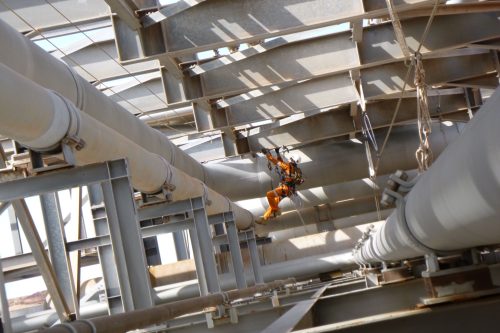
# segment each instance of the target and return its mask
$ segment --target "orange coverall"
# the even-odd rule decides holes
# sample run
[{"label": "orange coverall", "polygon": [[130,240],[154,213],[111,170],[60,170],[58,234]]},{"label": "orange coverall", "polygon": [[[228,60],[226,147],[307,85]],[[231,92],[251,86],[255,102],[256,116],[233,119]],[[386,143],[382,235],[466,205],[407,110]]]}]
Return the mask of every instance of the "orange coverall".
[{"label": "orange coverall", "polygon": [[292,188],[286,184],[293,182],[293,178],[289,175],[295,174],[295,168],[293,164],[284,162],[281,158],[282,157],[274,158],[270,153],[266,153],[266,157],[268,160],[282,169],[285,176],[281,180],[280,185],[273,190],[267,192],[266,196],[269,204],[269,208],[266,211],[263,217],[264,220],[268,220],[273,214],[279,210],[278,206],[282,198],[286,197],[292,194]]}]

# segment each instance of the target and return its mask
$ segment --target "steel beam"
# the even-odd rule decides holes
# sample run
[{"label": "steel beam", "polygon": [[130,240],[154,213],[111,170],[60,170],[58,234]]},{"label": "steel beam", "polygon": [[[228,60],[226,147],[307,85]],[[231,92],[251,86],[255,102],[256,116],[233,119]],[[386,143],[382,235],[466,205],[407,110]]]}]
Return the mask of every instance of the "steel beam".
[{"label": "steel beam", "polygon": [[[239,93],[283,82],[301,80],[319,76],[330,75],[355,69],[377,66],[390,62],[399,61],[404,58],[398,44],[394,42],[394,34],[391,23],[363,28],[363,42],[359,44],[359,52],[350,32],[346,32],[296,41],[275,47],[276,41],[271,41],[261,46],[265,51],[245,57],[246,50],[238,54],[231,54],[191,69],[192,74],[199,74],[204,86],[203,97],[211,98]],[[421,52],[425,54],[448,49],[461,47],[475,41],[495,38],[499,36],[500,24],[495,13],[438,17],[433,22],[432,29]],[[427,22],[427,17],[402,21],[409,50],[416,50],[424,28]],[[448,30],[450,25],[456,27],[453,37],[442,35]],[[484,25],[484,29],[470,29],[470,26]]]},{"label": "steel beam", "polygon": [[180,1],[170,4],[169,4],[155,12],[148,14],[141,18],[141,22],[144,27],[148,27],[152,25],[163,21],[175,15],[193,7],[205,1],[206,0],[192,0],[188,1]]},{"label": "steel beam", "polygon": [[[214,250],[211,238],[211,233],[205,209],[205,200],[201,197],[199,198],[190,199],[191,205],[191,209],[193,216],[195,226],[196,238],[198,242],[199,251],[196,251],[195,256],[200,256],[200,260],[196,262],[197,273],[201,269],[203,269],[208,293],[213,293],[220,292],[221,289],[219,284],[216,264],[214,256]],[[202,263],[201,267],[197,264]]]},{"label": "steel beam", "polygon": [[[305,144],[326,139],[344,136],[354,132],[360,132],[356,128],[355,130],[349,109],[345,108],[322,113],[287,124],[266,130],[250,130],[247,138],[249,149],[256,152],[263,148],[269,149],[285,145],[289,146],[299,144]],[[467,108],[465,97],[462,93],[452,95],[434,96],[428,97],[429,109],[432,117],[439,117],[456,113],[466,112]],[[398,100],[387,100],[367,104],[366,111],[370,118],[371,124],[374,129],[385,127],[390,125],[395,108]],[[415,98],[404,98],[401,103],[400,110],[394,124],[415,120],[417,112],[417,102]]]},{"label": "steel beam", "polygon": [[329,285],[325,285],[314,293],[311,298],[297,303],[289,310],[277,320],[260,332],[263,333],[285,333],[292,332],[294,328],[311,309],[321,296]]},{"label": "steel beam", "polygon": [[225,217],[225,225],[228,239],[229,243],[229,247],[231,255],[232,265],[236,281],[236,285],[238,289],[246,288],[247,287],[244,268],[241,252],[240,243],[237,229],[232,216],[232,212],[224,213]]},{"label": "steel beam", "polygon": [[15,211],[12,206],[11,207],[9,202],[8,205],[8,214],[10,223],[11,235],[14,247],[15,254],[22,254],[23,252],[21,237],[21,235],[17,219],[15,213]]},{"label": "steel beam", "polygon": [[53,300],[58,316],[61,321],[70,320],[71,313],[65,299],[60,285],[58,284],[54,270],[53,270],[46,252],[26,203],[23,198],[20,200],[13,200],[12,203],[29,245],[32,251],[33,256],[39,268],[47,289]]},{"label": "steel beam", "polygon": [[[231,54],[215,61],[229,64],[210,70],[211,63],[201,65],[197,71],[205,70],[200,76],[203,83],[203,97],[212,97],[239,94],[253,89],[289,81],[295,81],[335,73],[344,72],[349,69],[357,68],[361,65],[355,42],[351,38],[350,31],[338,34],[289,43],[279,47],[271,48],[265,45],[269,50],[240,60],[229,62],[238,55]],[[276,43],[274,40],[268,43]]]},{"label": "steel beam", "polygon": [[[347,1],[337,0],[333,1],[321,0],[316,0],[305,3],[291,3],[286,0],[242,0],[238,1],[216,0],[202,3],[172,17],[164,22],[166,43],[168,52],[175,54],[191,53],[248,42],[261,40],[269,37],[333,25],[384,13],[388,13],[384,6],[380,6],[371,13],[365,13],[362,1]],[[423,1],[414,0],[397,3],[397,10],[408,9],[430,4],[432,1]]]},{"label": "steel beam", "polygon": [[184,230],[179,230],[181,231],[176,231],[172,233],[174,244],[177,261],[180,261],[190,259],[190,256],[188,248],[188,244],[185,237],[186,234]]},{"label": "steel beam", "polygon": [[[425,79],[426,84],[439,84],[462,79],[477,77],[496,70],[494,63],[489,53],[481,53],[472,55],[443,58],[425,59],[423,63],[426,74]],[[398,94],[402,89],[407,69],[403,63],[393,63],[373,68],[369,68],[362,70],[362,82],[364,94],[367,100],[376,99],[383,95]],[[413,79],[410,79],[407,83],[407,89],[414,89]]]},{"label": "steel beam", "polygon": [[1,214],[10,207],[10,202],[0,202],[0,214]]},{"label": "steel beam", "polygon": [[11,322],[9,306],[5,286],[5,282],[3,269],[2,264],[2,258],[0,258],[0,321],[0,331],[3,333],[13,333],[12,329]]},{"label": "steel beam", "polygon": [[97,239],[106,237],[108,241],[106,244],[99,244],[97,251],[100,265],[102,270],[105,289],[105,294],[107,301],[107,306],[108,314],[112,314],[119,313],[124,311],[124,306],[115,262],[113,256],[113,252],[109,238],[109,230],[105,208],[103,202],[101,186],[95,184],[89,186],[89,199],[91,206],[93,220]]},{"label": "steel beam", "polygon": [[259,253],[256,242],[255,234],[253,229],[245,232],[246,234],[247,243],[250,255],[251,263],[254,279],[254,284],[259,284],[264,283],[264,280],[262,272]]},{"label": "steel beam", "polygon": [[229,125],[233,126],[268,119],[280,118],[298,113],[315,111],[324,108],[330,108],[337,105],[350,103],[357,100],[357,93],[348,74],[339,74],[339,75],[311,80],[276,91],[272,93],[230,106],[227,110]]},{"label": "steel beam", "polygon": [[116,14],[131,28],[135,30],[139,29],[141,27],[141,23],[136,14],[136,12],[138,9],[137,5],[131,0],[104,0],[110,7],[111,11]]},{"label": "steel beam", "polygon": [[106,180],[110,177],[108,165],[115,162],[108,162],[104,163],[94,164],[87,166],[61,170],[56,173],[45,174],[8,182],[0,183],[0,201],[9,201],[26,197],[35,196],[44,193],[54,192],[82,185],[96,183]]},{"label": "steel beam", "polygon": [[[82,212],[82,188],[81,186],[71,189],[71,205],[70,220],[67,232],[69,236],[68,238],[75,238],[77,241],[84,237],[85,229]],[[66,251],[69,252],[69,259],[74,282],[77,306],[79,310],[81,294],[80,290],[81,282],[81,251],[70,252],[68,248],[68,243],[66,240]]]},{"label": "steel beam", "polygon": [[126,162],[123,160],[118,163],[110,164],[109,170],[110,178],[101,184],[111,240],[116,265],[120,282],[121,290],[124,301],[124,310],[128,311],[136,309],[144,309],[153,306],[152,290],[148,273],[142,238],[140,234],[136,210],[133,195],[133,191],[130,182]]},{"label": "steel beam", "polygon": [[[226,110],[228,125],[233,126],[270,119],[280,118],[298,113],[309,113],[323,109],[327,109],[343,104],[349,104],[358,101],[358,94],[348,74],[340,74],[311,80],[281,89],[277,89],[273,92],[230,105]],[[439,84],[482,75],[495,70],[493,61],[487,52],[465,56],[436,58],[424,60],[424,66],[427,70],[426,84]],[[361,79],[364,95],[367,100],[379,99],[387,95],[394,95],[401,91],[407,69],[403,63],[399,62],[361,70]],[[412,89],[413,83],[409,82],[407,89]],[[399,94],[391,97],[399,97]]]},{"label": "steel beam", "polygon": [[71,266],[66,248],[66,239],[58,195],[57,193],[48,193],[40,195],[40,201],[47,238],[47,242],[51,261],[57,280],[60,285],[65,301],[71,314],[79,316],[78,305],[78,301],[76,297],[75,286]]}]

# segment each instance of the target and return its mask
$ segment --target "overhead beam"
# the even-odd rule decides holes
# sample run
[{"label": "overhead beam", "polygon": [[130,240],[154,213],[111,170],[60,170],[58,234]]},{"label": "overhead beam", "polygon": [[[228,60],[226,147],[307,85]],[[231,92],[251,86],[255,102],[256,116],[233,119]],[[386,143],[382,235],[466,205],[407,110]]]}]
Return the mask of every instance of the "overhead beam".
[{"label": "overhead beam", "polygon": [[[290,2],[286,0],[241,0],[237,1],[219,0],[214,0],[202,3],[172,17],[164,22],[167,52],[174,53],[192,53],[247,42],[256,41],[275,36],[347,22],[387,12],[385,6],[376,8],[370,13],[364,12],[362,0],[351,1],[335,0],[315,0],[304,2]],[[430,4],[434,1],[412,0],[398,3],[397,9],[404,10]]]},{"label": "overhead beam", "polygon": [[[489,53],[461,56],[447,58],[443,58],[427,59],[423,61],[424,68],[426,73],[425,80],[425,84],[438,84],[476,77],[496,71],[493,59]],[[407,68],[403,63],[392,63],[373,68],[369,68],[362,70],[362,84],[365,97],[367,100],[376,99],[384,95],[396,94],[400,92],[404,84]],[[409,90],[414,88],[412,75],[407,83],[407,89]]]},{"label": "overhead beam", "polygon": [[[358,94],[348,74],[339,74],[331,76],[314,79],[235,104],[226,109],[228,125],[233,126],[270,119],[277,119],[299,113],[310,113],[318,110],[351,103],[358,101]],[[426,84],[439,84],[479,76],[495,71],[494,63],[488,52],[469,56],[428,59],[424,61],[424,67],[427,71]],[[399,62],[361,70],[361,79],[365,100],[379,99],[392,94],[392,98],[397,98],[402,88],[404,79],[407,69],[403,62]],[[407,91],[413,88],[413,83],[409,82]]]},{"label": "overhead beam", "polygon": [[349,103],[357,100],[357,93],[348,74],[341,74],[336,76],[326,77],[308,81],[259,97],[248,100],[244,102],[233,105],[227,109],[228,121],[231,126],[264,120],[280,118],[298,113],[317,110],[323,108],[330,108],[337,105]]},{"label": "overhead beam", "polygon": [[[250,130],[247,140],[250,151],[260,151],[261,148],[272,148],[276,147],[310,143],[336,137],[344,136],[356,131],[348,108],[342,108],[342,109],[321,113],[289,124],[263,131],[254,130]],[[462,93],[448,96],[433,96],[428,99],[430,112],[433,117],[443,116],[459,112],[466,116],[467,108],[465,97]],[[372,126],[375,129],[385,127],[390,125],[395,108],[398,100],[388,100],[384,101],[367,104],[366,111],[369,115]],[[417,103],[415,98],[406,98],[401,101],[400,110],[394,124],[415,120],[417,113]],[[258,132],[253,135],[252,132]],[[438,104],[440,107],[438,111]]]},{"label": "overhead beam", "polygon": [[138,30],[142,26],[140,21],[138,18],[136,13],[138,9],[137,5],[131,0],[104,0],[109,6],[112,12],[117,14],[128,26],[134,30]]},{"label": "overhead beam", "polygon": [[[500,1],[483,1],[481,2],[465,3],[461,3],[442,5],[438,5],[436,10],[435,15],[439,16],[444,15],[452,15],[472,13],[482,13],[487,12],[500,11]],[[431,7],[427,8],[423,8],[411,10],[404,12],[400,14],[400,18],[403,19],[414,17],[425,16],[430,16],[432,9]]]},{"label": "overhead beam", "polygon": [[150,13],[146,15],[141,18],[141,22],[144,27],[148,27],[154,24],[159,23],[173,16],[193,7],[207,0],[190,0],[188,1],[180,1],[167,5],[156,12]]},{"label": "overhead beam", "polygon": [[[248,56],[234,54],[212,61],[219,65],[215,66],[210,62],[194,68],[191,73],[199,73],[204,88],[202,97],[209,98],[236,94],[263,87],[284,82],[301,80],[319,76],[330,75],[356,69],[377,66],[383,64],[402,60],[404,56],[399,46],[394,40],[393,26],[389,23],[364,28],[358,56],[358,49],[350,31],[341,33],[297,41],[277,47],[271,47],[266,51]],[[424,54],[461,47],[476,41],[500,37],[500,22],[495,13],[483,14],[460,15],[435,18],[432,29],[421,51]],[[409,50],[416,50],[427,21],[426,17],[402,21]],[[454,27],[455,32],[452,37],[448,33],[450,25]],[[470,29],[475,26],[482,26],[482,29]],[[219,64],[226,63],[225,67]],[[269,44],[276,43],[272,40]]]}]

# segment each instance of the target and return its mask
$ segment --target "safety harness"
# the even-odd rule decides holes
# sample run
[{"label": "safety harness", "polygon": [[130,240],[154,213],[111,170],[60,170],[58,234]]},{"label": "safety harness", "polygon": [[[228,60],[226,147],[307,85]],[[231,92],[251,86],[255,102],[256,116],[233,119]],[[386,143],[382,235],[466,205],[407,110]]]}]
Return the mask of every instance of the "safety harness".
[{"label": "safety harness", "polygon": [[289,189],[289,196],[296,194],[296,186],[304,183],[304,179],[301,170],[293,160],[288,163],[292,166],[287,171],[283,170],[277,166],[275,169],[280,177],[280,186],[286,185]]}]

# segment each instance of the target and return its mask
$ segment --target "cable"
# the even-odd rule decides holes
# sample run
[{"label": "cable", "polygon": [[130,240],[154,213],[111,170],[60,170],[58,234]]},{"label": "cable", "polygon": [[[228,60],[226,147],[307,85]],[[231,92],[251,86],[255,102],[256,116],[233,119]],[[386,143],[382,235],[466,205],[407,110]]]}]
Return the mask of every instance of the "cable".
[{"label": "cable", "polygon": [[[380,163],[382,157],[389,138],[391,133],[402,102],[410,74],[412,69],[414,65],[413,61],[409,66],[405,77],[404,84],[393,115],[390,125],[379,154],[377,156],[377,161],[375,167],[375,176],[377,175]],[[426,39],[437,10],[440,0],[436,0],[432,11],[426,26],[419,43],[416,53],[420,52],[422,46]]]}]

